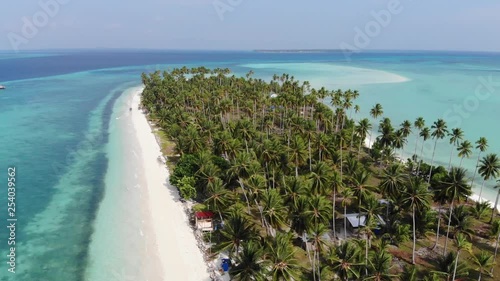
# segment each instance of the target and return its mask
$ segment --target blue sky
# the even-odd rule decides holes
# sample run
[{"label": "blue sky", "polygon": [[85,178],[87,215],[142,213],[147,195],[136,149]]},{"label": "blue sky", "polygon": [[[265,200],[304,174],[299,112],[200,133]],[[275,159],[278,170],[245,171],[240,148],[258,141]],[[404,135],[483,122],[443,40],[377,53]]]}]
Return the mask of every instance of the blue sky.
[{"label": "blue sky", "polygon": [[[15,3],[3,1],[0,5],[2,16],[0,23],[0,49],[14,49],[97,48],[207,49],[238,49],[242,50],[261,49],[338,49],[345,45],[369,49],[456,50],[500,51],[500,38],[498,29],[500,25],[500,2],[492,0],[476,1],[464,0],[446,1],[424,0],[319,0],[312,1],[282,0],[145,0],[138,1],[123,0],[22,0]],[[388,22],[376,21],[372,14],[388,12],[392,17]],[[355,39],[359,31],[363,32],[370,42],[356,45]],[[43,9],[40,3],[52,3],[52,10]],[[389,5],[398,5],[397,13],[390,12]],[[370,36],[365,33],[367,26],[373,28]]]}]

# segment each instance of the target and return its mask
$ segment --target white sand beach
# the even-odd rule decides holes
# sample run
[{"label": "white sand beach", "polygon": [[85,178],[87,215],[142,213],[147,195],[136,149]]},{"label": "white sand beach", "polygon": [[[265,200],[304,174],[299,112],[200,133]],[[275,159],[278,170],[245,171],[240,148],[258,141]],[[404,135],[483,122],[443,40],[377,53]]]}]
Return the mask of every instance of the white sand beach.
[{"label": "white sand beach", "polygon": [[159,162],[160,148],[144,114],[138,108],[143,87],[137,87],[126,90],[116,102],[109,130],[110,134],[108,148],[109,163],[105,181],[106,188],[94,224],[94,230],[89,248],[88,263],[85,280],[90,281],[178,281],[210,281],[210,276],[193,232],[189,225],[188,218],[179,199],[177,190],[168,183],[169,173],[165,165]]},{"label": "white sand beach", "polygon": [[147,188],[149,195],[149,205],[153,226],[156,236],[158,250],[164,276],[162,280],[209,281],[210,277],[201,252],[199,248],[192,229],[190,228],[188,218],[184,211],[182,203],[178,201],[179,197],[177,190],[168,183],[169,172],[167,168],[156,159],[161,155],[159,146],[144,114],[138,110],[142,90],[136,92],[132,98],[132,121],[141,148],[143,167],[147,182]]}]

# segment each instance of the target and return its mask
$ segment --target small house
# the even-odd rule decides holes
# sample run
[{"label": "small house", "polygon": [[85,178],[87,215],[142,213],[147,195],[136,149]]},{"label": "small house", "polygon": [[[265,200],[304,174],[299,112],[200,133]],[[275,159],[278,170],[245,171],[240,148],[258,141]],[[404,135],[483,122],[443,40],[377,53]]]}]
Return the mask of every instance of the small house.
[{"label": "small house", "polygon": [[210,211],[201,211],[195,213],[195,222],[196,228],[202,230],[200,231],[205,231],[209,232],[213,231],[213,221],[214,213]]},{"label": "small house", "polygon": [[[352,214],[347,214],[346,216],[348,223],[348,228],[352,231],[358,231],[360,227],[361,227],[365,226],[366,216],[362,214],[360,216],[357,212]],[[380,215],[377,215],[377,223],[376,230],[385,225],[385,221],[383,219]]]}]

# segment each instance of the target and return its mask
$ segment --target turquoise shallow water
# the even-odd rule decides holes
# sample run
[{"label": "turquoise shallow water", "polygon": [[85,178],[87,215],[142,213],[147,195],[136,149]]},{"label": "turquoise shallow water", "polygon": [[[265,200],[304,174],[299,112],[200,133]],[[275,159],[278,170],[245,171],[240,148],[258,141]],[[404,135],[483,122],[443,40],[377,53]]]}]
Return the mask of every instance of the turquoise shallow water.
[{"label": "turquoise shallow water", "polygon": [[[357,103],[362,107],[356,118],[368,117],[368,111],[377,101],[383,105],[385,114],[398,124],[405,119],[413,120],[422,115],[429,125],[438,118],[448,119],[450,128],[458,126],[464,130],[467,139],[474,141],[480,136],[485,136],[490,142],[489,152],[500,153],[500,134],[497,123],[500,103],[500,54],[409,52],[384,52],[355,55],[351,62],[345,62],[342,53],[294,54],[264,54],[249,52],[204,52],[156,51],[114,52],[89,52],[66,52],[43,54],[24,54],[13,57],[0,53],[0,84],[7,85],[7,90],[0,92],[0,172],[6,172],[9,166],[17,167],[17,235],[18,268],[15,276],[7,272],[6,263],[1,259],[0,280],[62,280],[84,280],[89,263],[89,245],[94,232],[96,211],[110,183],[124,181],[107,178],[110,163],[117,163],[122,154],[109,148],[110,122],[116,100],[129,88],[140,84],[140,72],[185,65],[215,67],[228,67],[242,75],[252,68],[258,77],[269,79],[274,74],[289,73],[302,80],[310,80],[314,86],[326,86],[332,89],[351,88],[359,90],[361,94]],[[448,165],[450,149],[446,140],[437,150],[436,159],[439,164]],[[4,195],[0,196],[0,206],[7,205],[6,182],[0,180],[0,193],[5,190]],[[489,88],[482,88],[479,99],[475,92],[484,79],[493,81]],[[476,154],[463,163],[470,170],[475,164]],[[454,108],[468,104],[469,108],[462,117]],[[3,257],[7,250],[6,241],[0,241],[0,249]],[[0,221],[6,221],[7,212],[3,206],[0,211]],[[433,146],[428,142],[425,157],[430,158]],[[414,150],[414,139],[410,139],[406,152]],[[486,197],[495,198],[489,182]],[[479,100],[476,107],[474,96]],[[4,229],[0,237],[5,237]]]}]

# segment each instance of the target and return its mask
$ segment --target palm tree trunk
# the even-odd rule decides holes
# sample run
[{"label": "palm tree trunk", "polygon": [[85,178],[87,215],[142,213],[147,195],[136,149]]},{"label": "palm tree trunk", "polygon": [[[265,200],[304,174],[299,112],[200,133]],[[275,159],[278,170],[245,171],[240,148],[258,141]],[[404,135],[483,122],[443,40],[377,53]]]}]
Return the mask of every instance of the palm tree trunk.
[{"label": "palm tree trunk", "polygon": [[[496,258],[497,256],[499,243],[500,237],[500,232],[499,235],[497,237],[495,245],[494,260],[493,262],[496,262]],[[492,267],[491,270],[491,274],[493,274],[494,267]]]},{"label": "palm tree trunk", "polygon": [[255,203],[257,208],[259,211],[261,217],[261,221],[262,225],[268,232],[268,233],[272,233],[271,232],[269,228],[269,226],[267,222],[267,221],[263,215],[262,209],[260,205],[258,203],[256,199],[254,199],[254,203]]},{"label": "palm tree trunk", "polygon": [[453,275],[452,280],[455,280],[457,267],[458,263],[458,262],[460,251],[457,251],[457,256],[455,262]]},{"label": "palm tree trunk", "polygon": [[433,151],[432,157],[431,164],[428,177],[428,183],[427,181],[428,185],[430,183],[432,171],[433,165],[435,155],[436,145],[437,147],[437,142],[438,138],[436,136],[436,138]]},{"label": "palm tree trunk", "polygon": [[415,206],[414,204],[412,209],[413,213],[413,242],[412,259],[412,264],[415,264],[415,259],[416,241],[416,228],[415,211]]},{"label": "palm tree trunk", "polygon": [[443,252],[443,255],[447,254],[446,253],[448,240],[449,232],[451,224],[451,220],[453,212],[453,205],[454,201],[452,197],[452,200],[450,204],[450,208],[449,213],[450,211],[449,218],[447,229],[445,240],[445,244]]},{"label": "palm tree trunk", "polygon": [[249,215],[251,213],[250,208],[249,200],[247,196],[246,191],[243,184],[242,180],[239,177],[238,181],[240,185],[240,186],[242,189],[244,196],[246,200],[247,206],[247,211]]},{"label": "palm tree trunk", "polygon": [[497,193],[497,194],[496,198],[495,203],[492,207],[492,214],[490,220],[490,225],[493,221],[495,213],[496,215],[497,210],[497,206],[500,194],[500,189]]},{"label": "palm tree trunk", "polygon": [[357,158],[359,162],[361,151],[361,145],[364,140],[362,139],[361,139],[358,146],[358,157]]},{"label": "palm tree trunk", "polygon": [[481,281],[482,271],[481,269],[479,272],[479,274],[478,281]]},{"label": "palm tree trunk", "polygon": [[316,256],[316,252],[313,248],[312,266],[313,278],[313,280],[316,280]]},{"label": "palm tree trunk", "polygon": [[464,157],[465,156],[461,157],[460,164],[459,163],[459,168],[462,168],[462,165]]},{"label": "palm tree trunk", "polygon": [[478,155],[477,162],[476,160],[476,165],[474,169],[474,172],[473,177],[471,183],[471,187],[473,187],[473,185],[478,168],[477,170],[477,168],[480,160],[481,152]]},{"label": "palm tree trunk", "polygon": [[423,161],[422,156],[423,158],[423,151],[425,142],[425,140],[422,144],[420,155],[420,158],[417,169],[417,175],[419,175],[421,163]]},{"label": "palm tree trunk", "polygon": [[415,135],[417,135],[416,138],[415,146],[414,155],[417,155],[418,142],[419,136],[418,138],[418,134]]},{"label": "palm tree trunk", "polygon": [[312,160],[311,145],[311,140],[309,136],[308,141],[308,145],[309,161],[309,167],[311,173],[312,170]]},{"label": "palm tree trunk", "polygon": [[369,141],[368,145],[367,145],[370,150],[371,150],[372,146],[372,132],[369,132]]},{"label": "palm tree trunk", "polygon": [[478,199],[480,203],[483,201],[482,197],[482,193],[484,185],[486,180],[483,179],[483,182],[481,186],[479,195],[479,199]]},{"label": "palm tree trunk", "polygon": [[305,241],[306,245],[306,252],[311,265],[311,268],[313,272],[313,280],[315,280],[315,276],[314,272],[315,272],[314,268],[314,264],[311,257],[310,252],[309,245],[307,241],[306,233],[304,232],[302,235],[302,240]]},{"label": "palm tree trunk", "polygon": [[332,223],[333,235],[334,239],[336,239],[336,235],[335,220],[335,216],[336,200],[336,191],[334,188],[333,197],[332,209],[333,207],[332,214]]},{"label": "palm tree trunk", "polygon": [[[360,228],[361,224],[360,226],[361,218],[361,198],[359,198],[358,201],[358,236],[360,236]],[[366,218],[365,219],[366,221]]]},{"label": "palm tree trunk", "polygon": [[318,281],[321,281],[320,263],[320,257],[319,248],[316,252],[318,264],[317,268],[318,272],[317,271]]},{"label": "palm tree trunk", "polygon": [[344,238],[347,239],[347,219],[346,215],[347,211],[347,205],[348,204],[344,205]]},{"label": "palm tree trunk", "polygon": [[440,220],[441,218],[441,209],[442,205],[440,202],[438,210],[438,220],[437,224],[436,239],[435,243],[433,247],[434,250],[438,245],[439,241]]},{"label": "palm tree trunk", "polygon": [[451,168],[451,161],[452,159],[454,146],[452,144],[452,148],[450,154],[449,163],[448,168],[448,172]]},{"label": "palm tree trunk", "polygon": [[368,236],[369,235],[365,234],[366,235],[366,239],[365,256],[365,276],[368,276]]}]

